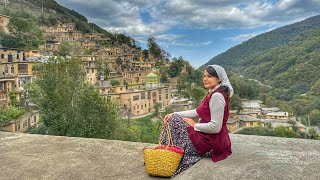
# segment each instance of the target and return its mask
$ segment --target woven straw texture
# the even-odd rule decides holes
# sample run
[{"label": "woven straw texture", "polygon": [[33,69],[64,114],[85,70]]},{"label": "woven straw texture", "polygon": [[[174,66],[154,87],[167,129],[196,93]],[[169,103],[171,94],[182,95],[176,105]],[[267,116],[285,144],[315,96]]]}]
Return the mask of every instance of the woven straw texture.
[{"label": "woven straw texture", "polygon": [[145,149],[144,151],[144,155],[146,170],[149,175],[156,176],[169,177],[173,175],[177,169],[183,155],[166,149]]},{"label": "woven straw texture", "polygon": [[[158,146],[154,148],[144,148],[143,152],[144,154],[144,158],[146,170],[149,175],[156,176],[165,177],[169,177],[173,175],[177,169],[179,165],[183,155],[183,149],[179,147],[173,145],[173,143],[170,130],[168,123],[165,127],[166,127],[166,131],[164,130],[161,135],[160,141]],[[166,133],[168,138],[168,145],[164,146],[160,144],[164,136],[164,133]]]}]

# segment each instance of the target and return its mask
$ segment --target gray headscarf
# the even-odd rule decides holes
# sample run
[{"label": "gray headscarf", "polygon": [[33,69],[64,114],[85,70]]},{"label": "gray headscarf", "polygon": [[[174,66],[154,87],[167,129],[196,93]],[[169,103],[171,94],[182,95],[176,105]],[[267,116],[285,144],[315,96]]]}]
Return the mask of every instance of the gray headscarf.
[{"label": "gray headscarf", "polygon": [[226,86],[229,88],[230,92],[230,96],[231,98],[234,93],[233,89],[229,80],[227,76],[227,74],[224,69],[224,68],[218,65],[208,65],[214,68],[217,74],[220,81],[221,81],[221,85]]}]

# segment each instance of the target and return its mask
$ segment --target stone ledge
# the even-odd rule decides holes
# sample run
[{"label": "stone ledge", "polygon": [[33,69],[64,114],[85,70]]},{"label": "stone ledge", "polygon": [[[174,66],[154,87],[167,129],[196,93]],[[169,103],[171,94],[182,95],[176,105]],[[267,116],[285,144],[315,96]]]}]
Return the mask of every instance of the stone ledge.
[{"label": "stone ledge", "polygon": [[[23,179],[43,179],[47,180],[60,179],[111,179],[160,179],[146,175],[144,168],[142,149],[151,144],[142,143],[108,140],[83,138],[48,136],[0,132],[0,179],[20,180]],[[214,164],[209,158],[203,159],[193,166],[173,179],[181,179],[185,180],[198,179],[266,179],[320,179],[320,141],[310,140],[255,136],[235,135],[231,135],[231,139],[233,144],[233,154],[225,160]]]}]

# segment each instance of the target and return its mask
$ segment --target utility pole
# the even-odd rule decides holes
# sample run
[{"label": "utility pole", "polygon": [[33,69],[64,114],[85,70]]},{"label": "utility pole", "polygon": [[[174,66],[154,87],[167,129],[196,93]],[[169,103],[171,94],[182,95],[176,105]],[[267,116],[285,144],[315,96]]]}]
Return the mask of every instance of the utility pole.
[{"label": "utility pole", "polygon": [[43,12],[43,0],[42,1],[42,14]]},{"label": "utility pole", "polygon": [[9,0],[4,0],[5,7],[7,5],[7,1]]},{"label": "utility pole", "polygon": [[308,125],[310,128],[310,116],[308,116]]}]

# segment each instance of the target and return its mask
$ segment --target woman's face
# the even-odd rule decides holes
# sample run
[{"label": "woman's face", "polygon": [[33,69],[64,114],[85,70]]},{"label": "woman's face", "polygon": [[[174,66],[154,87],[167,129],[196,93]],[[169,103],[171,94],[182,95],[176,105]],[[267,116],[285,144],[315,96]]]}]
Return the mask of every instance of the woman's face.
[{"label": "woman's face", "polygon": [[216,77],[211,75],[207,72],[207,70],[204,71],[203,79],[204,87],[207,89],[211,89],[215,88],[219,83],[220,85],[220,81],[219,78]]}]

